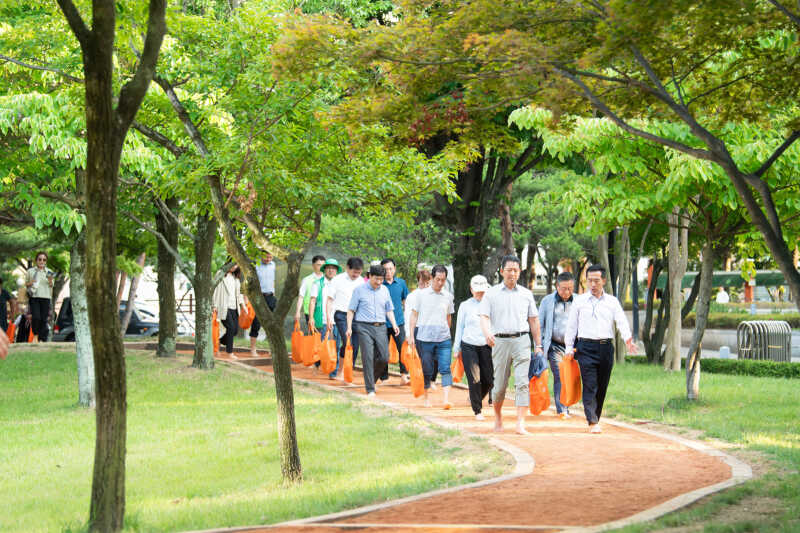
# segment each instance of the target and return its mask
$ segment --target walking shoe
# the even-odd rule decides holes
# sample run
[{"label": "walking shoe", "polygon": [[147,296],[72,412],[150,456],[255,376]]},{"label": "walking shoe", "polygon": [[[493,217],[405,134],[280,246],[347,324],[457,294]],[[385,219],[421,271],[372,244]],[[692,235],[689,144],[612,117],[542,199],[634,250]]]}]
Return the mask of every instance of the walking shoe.
[{"label": "walking shoe", "polygon": [[407,374],[402,374],[401,377],[401,383],[404,385],[406,385],[410,384],[410,376]]},{"label": "walking shoe", "polygon": [[435,382],[432,382],[431,381],[429,390],[431,391],[435,391],[437,388]]},{"label": "walking shoe", "polygon": [[376,394],[373,390],[371,393],[370,391],[367,395],[368,398],[371,398],[376,396]]},{"label": "walking shoe", "polygon": [[449,402],[444,403],[443,408],[445,410],[450,410],[453,406],[453,404],[452,403],[448,401]]},{"label": "walking shoe", "polygon": [[486,419],[482,413],[478,413],[475,415],[475,419],[479,421],[482,421]]},{"label": "walking shoe", "polygon": [[570,418],[570,416],[567,412],[563,412],[558,414],[559,419],[564,420],[566,420]]},{"label": "walking shoe", "polygon": [[590,430],[589,428],[590,433],[597,434],[601,433],[602,432],[601,427],[598,422],[597,424],[590,425]]}]

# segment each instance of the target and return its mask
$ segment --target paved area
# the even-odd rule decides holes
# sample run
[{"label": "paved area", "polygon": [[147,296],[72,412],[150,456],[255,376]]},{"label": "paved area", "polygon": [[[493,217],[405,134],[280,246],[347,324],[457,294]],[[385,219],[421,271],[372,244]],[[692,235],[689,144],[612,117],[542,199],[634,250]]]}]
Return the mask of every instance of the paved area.
[{"label": "paved area", "polygon": [[[409,410],[434,422],[486,437],[488,446],[494,445],[511,453],[517,464],[515,471],[501,478],[461,488],[453,488],[391,502],[386,502],[340,513],[267,527],[252,525],[225,531],[271,532],[368,530],[372,532],[395,531],[596,531],[654,518],[688,504],[705,495],[748,479],[751,475],[749,467],[707,445],[656,432],[644,425],[633,426],[605,420],[603,434],[589,434],[580,405],[573,406],[574,417],[566,421],[558,419],[553,411],[526,418],[530,435],[515,435],[513,399],[507,400],[504,409],[506,428],[502,433],[492,433],[493,419],[491,407],[483,407],[487,421],[476,421],[471,411],[466,390],[454,388],[450,396],[456,407],[447,411],[441,407],[441,391],[433,393],[434,407],[424,408],[422,398],[416,399],[398,377],[392,377],[387,384],[380,386],[373,401],[397,409]],[[312,369],[293,364],[293,377],[297,380],[349,394],[364,396],[363,382],[358,371],[352,385],[317,374]],[[270,366],[257,366],[255,371],[272,371]],[[241,358],[231,364],[245,364],[249,362]]]}]

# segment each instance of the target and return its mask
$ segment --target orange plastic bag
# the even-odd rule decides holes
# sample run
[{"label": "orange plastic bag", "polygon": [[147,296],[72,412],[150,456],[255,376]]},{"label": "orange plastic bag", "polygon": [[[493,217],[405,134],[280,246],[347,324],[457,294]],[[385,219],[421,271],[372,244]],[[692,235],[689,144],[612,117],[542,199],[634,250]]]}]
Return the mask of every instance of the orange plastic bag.
[{"label": "orange plastic bag", "polygon": [[8,328],[7,332],[7,336],[10,343],[13,343],[15,339],[16,328],[16,324],[15,323],[11,323]]},{"label": "orange plastic bag", "polygon": [[214,354],[217,354],[219,352],[220,334],[219,322],[217,320],[218,317],[216,309],[212,313],[212,341]]},{"label": "orange plastic bag", "polygon": [[346,348],[345,346],[343,365],[343,377],[345,382],[349,383],[353,383],[353,348],[348,337]]},{"label": "orange plastic bag", "polygon": [[558,364],[561,382],[560,401],[564,406],[570,406],[581,400],[582,394],[582,386],[579,365],[572,355],[565,355]]},{"label": "orange plastic bag", "polygon": [[291,354],[292,360],[296,363],[302,362],[302,354],[301,356],[303,334],[301,330],[299,325],[299,321],[295,321],[294,325],[294,329],[292,333],[291,340]]},{"label": "orange plastic bag", "polygon": [[320,349],[320,359],[321,363],[320,367],[323,373],[329,374],[336,370],[336,366],[337,352],[335,339],[331,338],[330,333],[327,333],[324,341],[322,341]]},{"label": "orange plastic bag", "polygon": [[549,407],[550,403],[550,396],[548,386],[548,381],[549,371],[544,369],[539,376],[533,376],[529,383],[530,412],[534,415],[538,415]]},{"label": "orange plastic bag", "polygon": [[303,336],[301,342],[301,352],[302,364],[305,366],[310,366],[314,364],[316,347],[320,344],[320,339],[318,334],[313,334]]},{"label": "orange plastic bag", "polygon": [[464,375],[464,370],[463,363],[461,357],[456,357],[453,361],[451,365],[451,371],[453,383],[460,383]]},{"label": "orange plastic bag", "polygon": [[246,307],[247,310],[246,313],[240,313],[239,315],[238,322],[241,329],[246,329],[250,328],[255,317],[255,312],[252,305],[248,300]]},{"label": "orange plastic bag", "polygon": [[399,362],[399,354],[396,343],[394,339],[390,337],[388,342],[389,342],[389,364],[395,364]]},{"label": "orange plastic bag", "polygon": [[32,343],[34,340],[34,334],[31,326],[29,330],[28,340],[27,341],[28,343]]},{"label": "orange plastic bag", "polygon": [[414,397],[417,398],[424,394],[424,377],[421,360],[415,350],[412,349],[410,356],[407,357],[411,388]]},{"label": "orange plastic bag", "polygon": [[409,367],[410,365],[410,358],[412,350],[407,340],[405,340],[402,345],[401,350],[400,356],[400,360],[404,366]]}]

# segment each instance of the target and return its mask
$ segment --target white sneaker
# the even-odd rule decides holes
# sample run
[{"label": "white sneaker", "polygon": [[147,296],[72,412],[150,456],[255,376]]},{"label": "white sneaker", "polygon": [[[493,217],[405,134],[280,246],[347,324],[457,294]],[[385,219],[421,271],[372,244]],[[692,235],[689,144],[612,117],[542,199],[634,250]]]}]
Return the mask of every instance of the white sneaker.
[{"label": "white sneaker", "polygon": [[599,423],[591,425],[590,426],[590,430],[589,428],[590,433],[597,434],[601,433],[602,431],[601,427]]},{"label": "white sneaker", "polygon": [[376,396],[376,394],[373,390],[373,392],[369,392],[367,395],[368,398],[371,398]]},{"label": "white sneaker", "polygon": [[483,414],[481,413],[479,413],[475,415],[475,419],[479,421],[481,421],[485,420],[485,418]]}]

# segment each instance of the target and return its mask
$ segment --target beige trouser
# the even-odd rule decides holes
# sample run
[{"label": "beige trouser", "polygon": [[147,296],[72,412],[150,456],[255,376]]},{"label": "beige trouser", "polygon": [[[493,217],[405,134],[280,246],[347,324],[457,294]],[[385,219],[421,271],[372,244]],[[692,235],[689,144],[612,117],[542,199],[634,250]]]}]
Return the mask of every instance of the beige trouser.
[{"label": "beige trouser", "polygon": [[531,357],[530,351],[531,347],[530,336],[524,335],[516,338],[500,338],[495,336],[495,344],[492,350],[492,356],[494,371],[494,385],[492,391],[492,399],[494,403],[498,403],[498,398],[504,398],[512,368],[514,373],[515,385],[515,406],[520,407],[529,406],[530,399],[529,394],[528,373]]}]

